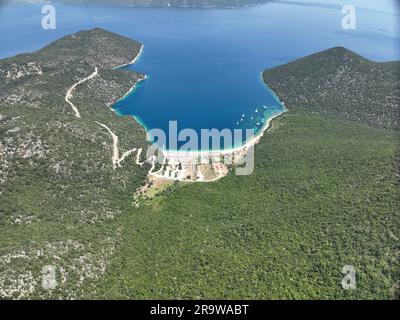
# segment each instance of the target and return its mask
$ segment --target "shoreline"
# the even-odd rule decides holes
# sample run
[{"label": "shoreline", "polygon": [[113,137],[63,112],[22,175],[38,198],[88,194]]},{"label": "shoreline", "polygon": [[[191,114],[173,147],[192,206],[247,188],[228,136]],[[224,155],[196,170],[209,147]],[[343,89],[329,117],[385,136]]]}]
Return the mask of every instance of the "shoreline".
[{"label": "shoreline", "polygon": [[170,156],[171,157],[176,156],[174,157],[191,156],[189,157],[198,156],[215,156],[236,153],[241,151],[245,151],[250,148],[256,145],[270,127],[273,120],[279,117],[289,111],[285,107],[282,111],[271,117],[267,120],[262,128],[252,139],[241,146],[236,147],[229,149],[202,151],[203,150],[195,151],[167,151],[159,149],[166,157]]},{"label": "shoreline", "polygon": [[[250,148],[257,144],[264,134],[270,127],[272,121],[288,111],[283,102],[280,101],[279,97],[264,81],[262,75],[263,74],[261,71],[261,80],[267,90],[270,90],[273,95],[278,103],[283,107],[282,111],[269,118],[264,125],[251,140],[247,142],[243,145],[229,149],[213,150],[182,151],[176,150],[172,151],[161,149],[163,148],[158,147],[158,150],[166,157],[182,157],[215,156],[237,153],[237,152],[246,151]],[[139,83],[148,79],[148,75],[143,75],[143,78],[139,79],[131,89],[125,93],[122,97],[117,100],[110,106],[113,111],[118,115],[118,113],[113,106],[124,99],[132,93],[133,93]],[[131,62],[112,68],[117,69],[131,65],[135,64],[142,54],[144,49],[144,45],[142,44],[138,54]],[[147,140],[150,140],[148,135],[148,131],[145,125],[138,121],[135,115],[132,115],[135,121],[139,123],[143,128],[146,132]]]},{"label": "shoreline", "polygon": [[125,94],[125,95],[114,102],[113,105],[114,105],[120,101],[121,101],[131,94],[136,88],[139,83],[147,79],[148,77],[147,75],[143,75],[143,78],[138,79],[134,86],[126,93]]},{"label": "shoreline", "polygon": [[[124,99],[128,96],[136,89],[138,84],[143,81],[149,78],[146,74],[141,74],[137,73],[143,76],[143,77],[138,79],[134,85],[120,98],[119,98],[114,102],[108,104],[109,108],[110,108],[119,116],[120,116],[117,111],[113,106]],[[144,46],[142,43],[138,54],[134,57],[132,61],[125,64],[120,65],[113,68],[111,69],[115,70],[131,65],[135,64],[137,61],[141,56],[143,52]],[[145,130],[147,133],[147,129],[139,122],[138,122]],[[135,119],[136,120],[135,116],[131,116]]]},{"label": "shoreline", "polygon": [[[154,171],[155,162],[153,163],[152,170],[149,171],[148,176],[158,180],[172,181],[197,182],[208,182],[217,181],[226,176],[229,172],[229,168],[226,163],[220,162],[224,157],[241,159],[245,158],[255,145],[259,143],[261,139],[271,126],[273,120],[279,117],[288,111],[285,105],[276,94],[261,77],[263,83],[267,90],[269,90],[277,102],[283,109],[275,114],[265,119],[265,122],[261,129],[244,144],[229,149],[185,151],[175,150],[174,151],[164,150],[152,142],[146,127],[135,115],[131,115],[134,120],[143,128],[146,134],[146,140],[151,143],[151,147],[155,146],[163,159],[163,167],[155,173]],[[135,84],[124,95],[108,106],[113,110],[116,115],[120,116],[114,106],[134,92],[140,82],[148,79],[148,75],[142,75]],[[112,69],[117,69],[134,64],[142,56],[144,46],[143,43],[136,57],[130,62]],[[202,161],[207,157],[208,169],[204,169],[204,164]],[[206,175],[209,169],[214,173]],[[199,164],[198,159],[202,159]]]},{"label": "shoreline", "polygon": [[259,139],[263,137],[265,132],[269,129],[272,121],[285,113],[289,111],[279,97],[265,82],[263,78],[263,73],[262,71],[260,79],[263,84],[272,94],[275,99],[283,108],[283,110],[275,115],[269,118],[268,119],[263,126],[251,140],[247,142],[243,145],[229,149],[223,150],[212,150],[204,151],[200,150],[196,151],[181,151],[177,150],[171,151],[167,150],[159,149],[165,156],[169,155],[180,156],[184,155],[189,156],[214,156],[230,154],[239,152],[244,151],[250,147],[252,147],[256,144],[259,143]]},{"label": "shoreline", "polygon": [[[159,148],[158,149],[162,156],[163,160],[161,169],[156,172],[150,171],[148,175],[157,181],[204,182],[215,182],[227,176],[231,170],[229,165],[239,165],[243,159],[247,159],[248,152],[254,153],[254,146],[259,143],[261,139],[271,126],[272,121],[288,111],[285,107],[282,111],[268,118],[263,127],[256,135],[242,146],[225,150],[191,151],[165,151]],[[231,162],[225,163],[226,156]]]},{"label": "shoreline", "polygon": [[134,57],[132,61],[115,67],[112,69],[117,69],[131,65],[135,64],[137,61],[141,56],[143,52],[144,46],[142,43],[138,54]]}]

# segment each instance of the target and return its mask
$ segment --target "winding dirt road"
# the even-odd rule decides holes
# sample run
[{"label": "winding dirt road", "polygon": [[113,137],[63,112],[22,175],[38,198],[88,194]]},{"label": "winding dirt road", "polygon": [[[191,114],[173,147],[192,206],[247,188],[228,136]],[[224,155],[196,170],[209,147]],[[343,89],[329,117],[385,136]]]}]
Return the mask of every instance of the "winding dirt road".
[{"label": "winding dirt road", "polygon": [[96,66],[95,69],[95,70],[92,74],[85,78],[78,81],[78,82],[71,86],[71,87],[67,92],[65,97],[65,101],[70,105],[74,112],[76,117],[79,118],[81,118],[81,116],[78,109],[70,100],[73,96],[73,92],[77,86],[91,79],[97,75],[98,74],[98,70]]}]

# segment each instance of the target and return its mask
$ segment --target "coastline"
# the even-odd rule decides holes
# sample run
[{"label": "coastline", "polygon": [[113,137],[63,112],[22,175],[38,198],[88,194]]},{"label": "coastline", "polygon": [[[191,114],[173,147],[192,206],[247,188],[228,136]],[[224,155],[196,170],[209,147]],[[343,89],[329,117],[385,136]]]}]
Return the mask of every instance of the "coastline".
[{"label": "coastline", "polygon": [[180,156],[184,155],[193,156],[214,156],[230,154],[239,152],[244,151],[258,143],[260,139],[264,136],[264,134],[269,128],[273,120],[279,117],[285,113],[289,111],[286,107],[284,102],[281,101],[279,97],[265,82],[263,78],[263,73],[262,71],[260,79],[266,89],[270,91],[277,102],[283,107],[282,111],[267,119],[263,126],[252,139],[244,144],[244,145],[224,150],[214,150],[204,151],[200,150],[196,151],[181,151],[177,150],[171,151],[160,149],[162,153],[166,156]]},{"label": "coastline", "polygon": [[262,137],[263,137],[265,132],[269,129],[273,120],[279,117],[288,111],[286,108],[285,109],[271,117],[267,120],[262,128],[252,139],[241,146],[236,147],[229,149],[202,151],[203,150],[193,151],[180,151],[178,150],[174,151],[170,151],[159,149],[166,157],[174,157],[179,156],[181,157],[186,155],[191,157],[198,156],[214,156],[230,154],[245,151],[250,148],[257,144]]},{"label": "coastline", "polygon": [[134,57],[132,61],[115,67],[112,69],[117,69],[131,65],[135,64],[137,61],[141,56],[143,52],[144,46],[145,45],[141,44],[141,47],[138,54]]},{"label": "coastline", "polygon": [[[255,152],[249,150],[259,143],[265,132],[271,127],[272,121],[288,111],[285,107],[282,111],[268,118],[263,127],[253,138],[242,146],[225,150],[193,151],[165,151],[159,148],[157,149],[161,152],[163,160],[161,169],[156,172],[150,171],[149,175],[154,183],[166,183],[169,181],[194,182],[214,182],[219,180],[228,175],[230,171],[230,165],[239,165],[244,158],[245,160],[249,152]],[[225,159],[230,159],[234,162],[226,163]]]},{"label": "coastline", "polygon": [[[234,159],[241,159],[245,158],[251,148],[260,142],[260,140],[271,126],[273,120],[279,117],[288,111],[285,106],[284,102],[280,101],[279,97],[264,81],[261,76],[261,80],[268,91],[270,91],[278,103],[283,109],[272,116],[268,117],[263,126],[251,139],[241,146],[233,147],[229,149],[213,150],[179,151],[181,150],[168,151],[156,146],[163,159],[163,167],[154,173],[154,162],[152,169],[148,172],[149,177],[158,181],[170,181],[203,182],[211,182],[219,180],[224,177],[229,173],[229,166],[222,160],[226,157]],[[149,79],[147,75],[142,75],[135,84],[135,85],[120,98],[108,106],[119,116],[117,111],[113,106],[124,99],[135,91],[139,82]],[[118,66],[112,69],[117,69],[131,65],[137,62],[143,52],[144,45],[142,44],[139,52],[131,62]],[[151,141],[146,127],[135,115],[132,115],[133,119],[146,131],[146,140]],[[203,160],[207,158],[208,165],[204,165]],[[211,175],[206,173],[210,170],[212,171]],[[239,163],[235,160],[234,164]],[[151,158],[146,160],[150,162]]]},{"label": "coastline", "polygon": [[[159,149],[165,157],[182,157],[189,156],[187,157],[206,156],[214,156],[230,154],[245,151],[249,148],[253,147],[263,137],[265,132],[269,129],[272,121],[288,111],[283,102],[280,101],[279,97],[264,81],[262,75],[263,74],[261,71],[261,79],[260,79],[266,88],[268,90],[272,93],[276,100],[284,109],[280,112],[269,118],[266,121],[264,125],[251,140],[240,146],[234,147],[230,149],[214,150],[181,151],[177,150],[171,151],[160,148]],[[114,112],[118,115],[118,113],[112,106],[121,101],[131,94],[137,88],[137,84],[149,78],[144,74],[143,78],[139,79],[131,89],[125,93],[122,97],[117,100],[110,106]],[[113,69],[117,69],[131,65],[135,64],[141,56],[144,49],[144,45],[142,44],[138,54],[135,56],[131,62],[114,67]],[[141,122],[137,120],[135,116],[131,116],[145,129],[147,137],[148,139],[147,129]]]},{"label": "coastline", "polygon": [[[139,78],[135,84],[120,98],[113,102],[108,105],[118,116],[120,116],[117,111],[113,106],[120,101],[121,101],[131,94],[137,87],[138,84],[143,81],[147,79],[148,77],[145,73],[142,78]],[[135,56],[131,62],[117,66],[113,68],[114,70],[122,68],[131,65],[135,64],[137,61],[141,56],[143,52],[144,46],[142,43],[138,54]],[[146,131],[147,131],[145,127],[139,122],[139,124],[143,126]],[[136,120],[135,116],[133,116],[135,119]]]},{"label": "coastline", "polygon": [[139,83],[147,79],[148,77],[147,75],[143,75],[143,78],[138,79],[138,80],[132,88],[123,96],[113,103],[113,105],[120,101],[122,101],[124,99],[134,91],[135,91],[136,88]]}]

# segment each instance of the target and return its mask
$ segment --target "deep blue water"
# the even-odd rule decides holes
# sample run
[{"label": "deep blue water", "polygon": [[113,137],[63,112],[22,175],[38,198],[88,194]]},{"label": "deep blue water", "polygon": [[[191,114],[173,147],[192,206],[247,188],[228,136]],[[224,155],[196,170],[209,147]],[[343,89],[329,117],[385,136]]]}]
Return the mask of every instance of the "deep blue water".
[{"label": "deep blue water", "polygon": [[158,128],[168,132],[168,121],[178,121],[178,129],[190,128],[195,130],[208,129],[260,128],[265,118],[279,112],[283,107],[261,80],[261,72],[265,69],[282,64],[303,56],[335,46],[344,46],[368,58],[379,61],[400,59],[400,35],[398,27],[399,13],[393,1],[384,1],[378,6],[375,1],[353,1],[357,9],[357,30],[345,32],[341,27],[342,12],[340,4],[346,4],[352,1],[333,0],[319,4],[303,1],[288,3],[271,3],[261,6],[237,9],[198,9],[124,8],[67,6],[55,3],[57,14],[57,30],[45,30],[41,28],[41,4],[0,8],[0,57],[6,57],[19,53],[33,51],[64,35],[94,27],[101,27],[137,40],[145,45],[144,53],[138,62],[130,68],[150,76],[132,94],[115,106],[120,114],[136,116],[147,129]]}]

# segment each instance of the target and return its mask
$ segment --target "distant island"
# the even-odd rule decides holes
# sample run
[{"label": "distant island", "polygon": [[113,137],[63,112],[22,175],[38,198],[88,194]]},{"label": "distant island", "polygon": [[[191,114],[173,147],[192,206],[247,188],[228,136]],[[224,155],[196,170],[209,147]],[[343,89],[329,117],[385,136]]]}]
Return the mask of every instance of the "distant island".
[{"label": "distant island", "polygon": [[[62,3],[68,4],[87,5],[110,6],[121,6],[144,7],[166,7],[197,8],[233,8],[263,4],[274,0],[58,0]],[[46,0],[5,0],[6,3],[39,3],[46,2]]]},{"label": "distant island", "polygon": [[[380,63],[369,61],[344,48],[335,48],[265,71],[262,78],[285,103],[289,111],[271,123],[270,130],[255,147],[255,172],[248,176],[237,176],[224,171],[225,177],[213,183],[149,182],[148,174],[152,169],[139,151],[148,147],[145,130],[131,117],[119,117],[110,107],[146,76],[116,67],[135,62],[144,46],[139,42],[96,28],[64,37],[35,52],[0,60],[0,298],[63,299],[172,299],[331,299],[387,299],[400,297],[398,237],[399,224],[397,151],[398,146],[399,80],[397,73],[400,62]],[[356,265],[360,284],[357,290],[344,290],[340,287],[341,269],[346,264]],[[43,266],[56,264],[58,285],[54,290],[43,290],[42,285]]]}]

